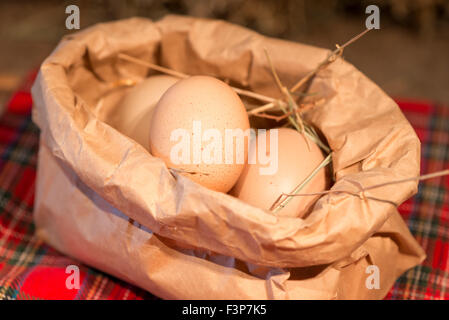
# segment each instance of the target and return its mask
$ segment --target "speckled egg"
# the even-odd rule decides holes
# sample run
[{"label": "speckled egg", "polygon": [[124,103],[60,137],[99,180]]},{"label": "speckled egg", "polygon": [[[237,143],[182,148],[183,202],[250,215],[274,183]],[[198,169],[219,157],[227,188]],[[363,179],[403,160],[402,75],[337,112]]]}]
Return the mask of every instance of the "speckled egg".
[{"label": "speckled egg", "polygon": [[[229,85],[215,78],[207,76],[193,76],[178,82],[165,92],[156,106],[152,119],[150,129],[150,151],[153,155],[162,159],[168,167],[176,169],[183,175],[204,186],[213,190],[224,192],[228,192],[235,183],[242,172],[247,155],[247,136],[242,135],[249,132],[249,120],[244,106],[239,97]],[[230,136],[242,132],[241,139]]]}]

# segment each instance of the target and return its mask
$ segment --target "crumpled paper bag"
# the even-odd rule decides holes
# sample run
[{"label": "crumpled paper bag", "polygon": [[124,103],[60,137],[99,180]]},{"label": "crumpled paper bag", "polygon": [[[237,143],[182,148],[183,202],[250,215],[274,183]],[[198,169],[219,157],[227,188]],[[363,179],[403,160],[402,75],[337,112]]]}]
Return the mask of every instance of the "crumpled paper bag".
[{"label": "crumpled paper bag", "polygon": [[[328,50],[266,37],[238,26],[221,21],[177,16],[169,16],[157,22],[138,18],[97,25],[64,38],[42,65],[32,91],[34,102],[33,119],[41,129],[41,136],[34,216],[38,235],[55,248],[88,264],[143,288],[163,298],[189,299],[378,299],[384,297],[398,276],[424,259],[424,253],[410,233],[395,207],[389,203],[365,199],[344,193],[323,195],[305,219],[276,216],[266,211],[251,206],[229,195],[209,190],[180,175],[170,173],[162,161],[154,157],[143,147],[108,124],[117,102],[127,89],[115,89],[111,84],[124,79],[142,79],[151,73],[147,69],[117,57],[120,52],[192,75],[199,74],[215,76],[236,85],[279,98],[263,48],[267,49],[283,83],[289,87],[311,70],[329,54]],[[313,78],[309,90],[325,97],[325,103],[311,108],[305,116],[326,138],[333,152],[333,165],[336,182],[331,189],[357,191],[357,184],[367,186],[419,174],[420,143],[412,128],[392,99],[354,67],[341,58]],[[401,203],[417,191],[417,182],[407,182],[366,191],[364,195]],[[372,289],[367,283],[371,264],[378,267],[380,286]]]}]

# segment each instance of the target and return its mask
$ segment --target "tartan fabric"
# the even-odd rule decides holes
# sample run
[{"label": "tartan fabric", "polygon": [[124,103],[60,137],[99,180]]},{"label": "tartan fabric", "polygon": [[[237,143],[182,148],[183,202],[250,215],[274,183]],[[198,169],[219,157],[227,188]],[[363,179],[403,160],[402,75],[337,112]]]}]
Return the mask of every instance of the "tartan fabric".
[{"label": "tartan fabric", "polygon": [[[38,130],[31,120],[30,112],[32,103],[29,88],[34,75],[30,75],[24,86],[13,95],[6,112],[0,117],[0,299],[155,299],[156,297],[151,294],[63,255],[40,241],[35,235],[32,214],[38,143]],[[427,259],[420,265],[410,270],[401,276],[387,295],[386,299],[449,299],[449,176],[421,182],[417,195],[400,206],[399,210],[412,232],[427,254]],[[449,168],[449,108],[424,102],[411,102],[402,100],[398,102],[404,113],[414,127],[422,143],[422,153],[421,172],[431,172]],[[66,268],[70,265],[80,266],[80,281],[81,285],[79,289],[67,289],[66,284],[67,275]]]},{"label": "tartan fabric", "polygon": [[[399,207],[399,211],[413,234],[426,252],[427,258],[422,264],[410,270],[401,276],[387,295],[387,299],[440,299],[449,300],[449,176],[421,181],[418,193]],[[428,173],[448,169],[449,165],[449,106],[437,105],[425,102],[397,101],[400,107],[414,128],[422,144],[421,157],[421,173]]]},{"label": "tartan fabric", "polygon": [[[0,118],[0,299],[116,299],[120,300],[141,299],[156,299],[150,293],[96,270],[88,267],[73,259],[65,256],[48,246],[35,236],[32,216],[39,135],[38,128],[32,123],[30,113],[32,101],[29,91],[34,75],[30,75],[25,85],[13,95],[5,113]],[[66,273],[66,268],[71,265],[79,266],[80,289],[67,289],[66,284],[66,278],[73,273]]]}]

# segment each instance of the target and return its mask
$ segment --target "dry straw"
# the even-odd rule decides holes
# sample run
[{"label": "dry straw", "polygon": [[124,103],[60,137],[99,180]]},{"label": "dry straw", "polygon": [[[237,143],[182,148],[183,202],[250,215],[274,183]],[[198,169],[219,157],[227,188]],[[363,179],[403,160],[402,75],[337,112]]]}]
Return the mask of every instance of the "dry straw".
[{"label": "dry straw", "polygon": [[275,202],[279,202],[282,197],[308,196],[324,195],[331,194],[337,194],[344,193],[359,197],[360,199],[365,200],[365,199],[372,200],[389,203],[397,207],[398,204],[389,200],[377,198],[376,197],[366,196],[364,192],[370,190],[390,185],[398,184],[413,181],[419,181],[426,180],[449,175],[449,169],[445,170],[419,176],[395,180],[390,181],[365,187],[364,188],[361,184],[351,180],[346,181],[351,182],[359,188],[359,193],[343,190],[329,190],[321,192],[309,193],[295,193],[289,194],[283,193]]}]

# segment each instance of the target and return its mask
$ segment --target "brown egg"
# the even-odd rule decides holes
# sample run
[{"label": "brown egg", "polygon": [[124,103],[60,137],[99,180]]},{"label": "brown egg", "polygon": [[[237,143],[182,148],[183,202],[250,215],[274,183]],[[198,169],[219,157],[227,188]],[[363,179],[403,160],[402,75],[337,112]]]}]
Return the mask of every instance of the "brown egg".
[{"label": "brown egg", "polygon": [[[231,194],[254,206],[268,210],[282,193],[290,193],[325,159],[319,147],[309,139],[310,151],[304,136],[295,130],[286,128],[267,130],[265,134],[259,134],[256,139],[252,139],[248,159],[257,159],[254,164],[247,164],[237,183],[231,191]],[[301,217],[310,209],[318,197],[314,196],[300,197],[295,197],[283,208],[276,213],[280,216]],[[323,168],[318,173],[301,191],[301,193],[312,193],[326,190],[327,185],[325,169]],[[267,147],[266,155],[268,160],[261,160],[255,144],[259,145],[260,140],[265,140]],[[277,147],[275,136],[270,140],[272,130],[278,130]],[[273,163],[277,157],[277,167]],[[265,150],[261,147],[261,152]]]},{"label": "brown egg", "polygon": [[248,145],[245,137],[240,145],[237,140],[231,138],[228,149],[226,139],[227,131],[236,129],[244,132],[249,129],[249,121],[244,105],[233,89],[223,82],[215,78],[206,76],[194,76],[181,80],[164,93],[157,105],[153,115],[150,131],[150,150],[153,155],[162,159],[168,167],[178,169],[184,175],[196,182],[213,190],[224,192],[229,191],[237,180],[243,169],[247,153],[246,148],[240,148]]},{"label": "brown egg", "polygon": [[149,148],[149,136],[151,120],[154,108],[159,100],[166,90],[176,83],[180,79],[167,75],[155,75],[144,80],[136,85],[123,97],[115,111],[113,122],[112,124],[117,130],[131,138],[146,148]]}]

